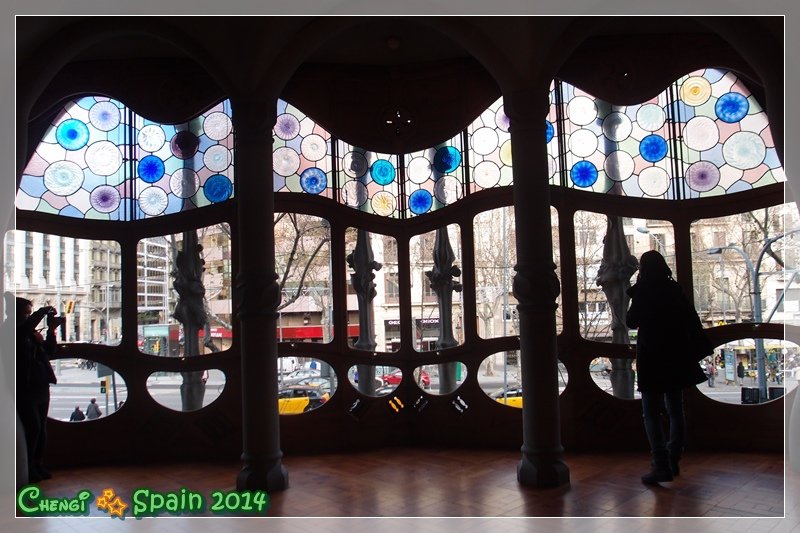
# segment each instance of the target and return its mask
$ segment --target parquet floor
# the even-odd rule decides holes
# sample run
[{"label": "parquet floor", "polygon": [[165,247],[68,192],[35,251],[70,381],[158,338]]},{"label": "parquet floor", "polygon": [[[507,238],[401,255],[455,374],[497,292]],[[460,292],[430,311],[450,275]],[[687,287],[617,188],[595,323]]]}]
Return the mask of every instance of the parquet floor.
[{"label": "parquet floor", "polygon": [[[89,517],[19,518],[0,524],[0,531],[30,530],[55,532],[128,530],[132,528],[163,531],[236,531],[257,528],[266,531],[416,531],[531,531],[531,526],[546,524],[548,531],[665,531],[800,531],[800,473],[785,468],[781,454],[688,453],[683,461],[681,477],[653,488],[641,484],[639,477],[648,467],[647,454],[566,454],[572,480],[568,486],[552,489],[536,489],[519,486],[515,476],[520,452],[491,450],[385,449],[366,452],[283,457],[291,485],[287,491],[271,494],[266,518],[215,516],[209,511],[177,519],[166,513],[158,518],[133,519],[128,508],[122,521],[91,505]],[[204,494],[210,503],[212,490],[233,490],[240,463],[225,462],[59,469],[53,471],[54,478],[39,484],[47,497],[73,497],[82,489],[89,489],[96,496],[109,487],[128,504],[135,489],[144,488],[162,492],[184,488]]]}]

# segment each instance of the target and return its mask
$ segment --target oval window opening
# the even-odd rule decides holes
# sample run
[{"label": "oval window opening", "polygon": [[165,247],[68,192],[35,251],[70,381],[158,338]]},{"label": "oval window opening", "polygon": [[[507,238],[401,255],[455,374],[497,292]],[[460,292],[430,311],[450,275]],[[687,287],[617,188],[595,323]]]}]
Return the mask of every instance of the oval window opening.
[{"label": "oval window opening", "polygon": [[88,359],[72,358],[60,358],[51,361],[58,382],[50,386],[50,404],[47,417],[57,420],[68,422],[81,422],[94,420],[112,415],[118,411],[127,399],[127,385],[120,375],[109,367]]},{"label": "oval window opening", "polygon": [[157,403],[172,410],[184,412],[197,410],[207,406],[218,398],[225,386],[226,380],[224,372],[219,369],[212,368],[193,372],[166,372],[158,371],[151,374],[148,378],[146,384],[148,392]]},{"label": "oval window opening", "polygon": [[360,392],[368,396],[378,397],[385,396],[393,392],[399,385],[403,378],[403,372],[398,368],[393,366],[379,365],[355,365],[348,370],[348,379],[353,387]]},{"label": "oval window opening", "polygon": [[[598,357],[590,361],[588,368],[591,377],[596,386],[606,393],[617,398],[629,400],[640,399],[641,395],[637,388],[635,376],[635,360],[631,359],[626,359]],[[621,379],[619,383],[612,382],[612,373],[617,371],[621,375],[628,374],[628,380]],[[616,364],[618,368],[614,369]]]},{"label": "oval window opening", "polygon": [[520,359],[518,350],[493,353],[483,360],[478,368],[477,380],[484,393],[491,399],[503,405],[518,408],[522,408],[522,392]]},{"label": "oval window opening", "polygon": [[307,357],[280,357],[279,362],[279,376],[278,407],[280,415],[291,415],[300,414],[311,411],[323,406],[335,393],[337,386],[337,378],[331,366],[323,360]]},{"label": "oval window opening", "polygon": [[[797,386],[800,375],[800,346],[787,340],[750,338],[731,341],[715,348],[713,356],[706,357],[700,363],[707,377],[706,381],[697,385],[698,390],[711,399],[724,403],[750,405],[778,400]],[[765,398],[761,398],[761,385],[759,373],[760,359],[764,363],[763,386]]]},{"label": "oval window opening", "polygon": [[440,364],[426,365],[415,368],[412,377],[415,384],[420,388],[431,394],[438,395],[448,394],[458,389],[467,377],[467,366],[460,362],[449,362]]}]

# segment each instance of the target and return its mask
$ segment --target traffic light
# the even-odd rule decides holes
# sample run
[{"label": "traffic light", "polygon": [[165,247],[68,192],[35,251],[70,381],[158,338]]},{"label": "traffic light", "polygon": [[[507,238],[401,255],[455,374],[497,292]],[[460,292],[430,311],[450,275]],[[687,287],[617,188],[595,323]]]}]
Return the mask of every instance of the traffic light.
[{"label": "traffic light", "polygon": [[65,308],[64,313],[71,313],[74,311],[75,301],[73,300],[67,300]]},{"label": "traffic light", "polygon": [[107,378],[103,378],[101,381],[100,390],[101,394],[105,394],[107,390]]}]

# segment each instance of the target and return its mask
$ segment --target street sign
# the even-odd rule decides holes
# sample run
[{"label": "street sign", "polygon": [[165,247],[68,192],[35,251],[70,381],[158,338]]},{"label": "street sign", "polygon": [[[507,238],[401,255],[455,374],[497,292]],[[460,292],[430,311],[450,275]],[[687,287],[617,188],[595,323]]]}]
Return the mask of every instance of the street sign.
[{"label": "street sign", "polygon": [[111,375],[113,374],[113,370],[109,367],[100,363],[97,363],[97,377],[100,378]]}]

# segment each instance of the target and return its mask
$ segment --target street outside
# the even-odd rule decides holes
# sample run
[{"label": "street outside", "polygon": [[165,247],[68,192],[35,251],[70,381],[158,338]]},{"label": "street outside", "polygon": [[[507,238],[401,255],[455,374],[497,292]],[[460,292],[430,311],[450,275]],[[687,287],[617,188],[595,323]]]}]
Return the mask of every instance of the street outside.
[{"label": "street outside", "polygon": [[[80,368],[77,359],[60,359],[52,362],[58,382],[50,387],[50,402],[49,417],[57,420],[68,421],[76,406],[80,407],[84,414],[91,398],[95,397],[104,417],[117,411],[114,405],[118,406],[127,399],[127,386],[118,373],[113,380],[108,376],[108,386],[105,393],[101,392],[101,377],[98,377],[96,368],[92,369]],[[156,373],[148,378],[147,387],[150,394],[158,403],[176,411],[182,411],[180,389],[183,378],[179,373]],[[203,401],[205,407],[218,397],[225,383],[224,375],[220,370],[210,369]]]},{"label": "street outside", "polygon": [[[104,416],[116,412],[116,407],[127,400],[127,386],[117,373],[113,382],[108,376],[109,385],[104,394],[100,388],[102,378],[98,377],[96,369],[79,368],[78,359],[61,359],[53,362],[59,383],[51,386],[50,418],[67,421],[77,405],[84,413],[91,398],[96,398]],[[156,373],[147,380],[147,388],[152,397],[160,404],[177,411],[181,411],[180,387],[183,377],[178,373]],[[516,365],[507,365],[505,380],[502,366],[496,367],[492,376],[486,376],[483,367],[479,372],[478,381],[482,389],[488,394],[503,388],[506,383],[510,389],[519,385],[520,370]],[[719,374],[713,388],[706,382],[697,386],[702,393],[718,402],[741,404],[741,386],[725,381]],[[203,401],[205,407],[220,395],[225,383],[225,376],[220,370],[210,369]],[[431,386],[426,392],[437,394],[439,386],[437,365],[425,365],[425,369],[430,376]],[[611,379],[598,372],[592,372],[592,377],[599,388],[611,394]],[[568,378],[563,365],[559,365],[559,393],[564,391]],[[798,380],[788,376],[785,380],[785,394],[797,387]],[[756,387],[755,379],[747,377],[744,387]],[[775,383],[769,382],[767,387],[777,387]],[[635,399],[640,395],[635,391]]]}]

